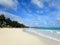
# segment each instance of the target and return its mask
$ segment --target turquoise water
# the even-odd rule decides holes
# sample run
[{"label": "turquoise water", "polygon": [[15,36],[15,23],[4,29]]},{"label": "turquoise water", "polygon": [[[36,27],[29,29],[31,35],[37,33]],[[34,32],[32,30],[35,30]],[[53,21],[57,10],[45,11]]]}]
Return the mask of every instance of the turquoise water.
[{"label": "turquoise water", "polygon": [[38,29],[43,30],[60,30],[60,28],[34,28],[36,29],[40,30]]}]

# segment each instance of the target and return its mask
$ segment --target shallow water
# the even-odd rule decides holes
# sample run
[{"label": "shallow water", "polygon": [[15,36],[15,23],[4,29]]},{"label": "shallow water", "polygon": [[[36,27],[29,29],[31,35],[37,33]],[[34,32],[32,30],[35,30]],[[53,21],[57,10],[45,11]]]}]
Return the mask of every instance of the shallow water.
[{"label": "shallow water", "polygon": [[26,29],[27,32],[40,36],[44,37],[55,40],[60,42],[60,30],[56,30],[48,29],[42,29],[34,28],[33,28]]}]

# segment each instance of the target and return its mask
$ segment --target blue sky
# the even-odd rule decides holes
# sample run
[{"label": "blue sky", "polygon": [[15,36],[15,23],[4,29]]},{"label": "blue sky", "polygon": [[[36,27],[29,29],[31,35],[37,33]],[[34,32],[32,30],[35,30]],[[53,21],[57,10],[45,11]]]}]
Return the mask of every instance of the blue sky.
[{"label": "blue sky", "polygon": [[[13,16],[14,19],[18,21],[19,22],[31,27],[60,27],[60,7],[59,3],[60,5],[60,0],[0,0],[0,11],[4,12],[3,11],[6,13],[7,11],[7,13],[15,15],[17,18],[15,19]],[[11,19],[13,20],[12,17]],[[11,17],[10,15],[9,17]],[[22,21],[21,22],[21,20],[22,20]]]}]

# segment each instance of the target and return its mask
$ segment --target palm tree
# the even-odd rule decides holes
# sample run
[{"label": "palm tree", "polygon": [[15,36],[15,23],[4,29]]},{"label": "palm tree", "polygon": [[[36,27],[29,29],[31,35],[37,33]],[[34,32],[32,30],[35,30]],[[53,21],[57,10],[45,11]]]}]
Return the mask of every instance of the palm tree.
[{"label": "palm tree", "polygon": [[5,19],[6,25],[10,25],[11,27],[12,20],[11,22],[10,18],[6,18],[8,19]]},{"label": "palm tree", "polygon": [[20,28],[25,27],[27,27],[25,25],[21,24],[16,21],[15,21],[10,20],[10,18],[6,18],[3,14],[1,15],[0,16],[0,27],[6,26],[7,28],[7,26],[11,27],[9,26],[14,27],[20,27],[18,28],[22,27]]},{"label": "palm tree", "polygon": [[3,23],[5,20],[5,18],[3,14],[0,16],[0,26],[1,28]]}]

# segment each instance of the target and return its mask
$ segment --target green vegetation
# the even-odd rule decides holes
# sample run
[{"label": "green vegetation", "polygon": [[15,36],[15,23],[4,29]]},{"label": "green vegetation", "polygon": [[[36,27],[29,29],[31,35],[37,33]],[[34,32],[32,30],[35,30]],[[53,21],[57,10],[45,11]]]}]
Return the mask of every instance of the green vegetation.
[{"label": "green vegetation", "polygon": [[6,27],[8,27],[11,28],[9,27],[14,28],[24,28],[28,27],[24,25],[17,22],[18,21],[13,21],[9,18],[6,18],[3,14],[1,15],[0,16],[0,27],[3,27],[1,28]]}]

